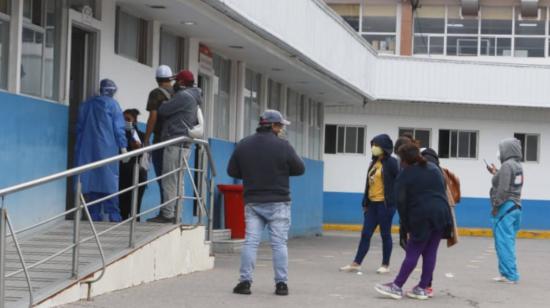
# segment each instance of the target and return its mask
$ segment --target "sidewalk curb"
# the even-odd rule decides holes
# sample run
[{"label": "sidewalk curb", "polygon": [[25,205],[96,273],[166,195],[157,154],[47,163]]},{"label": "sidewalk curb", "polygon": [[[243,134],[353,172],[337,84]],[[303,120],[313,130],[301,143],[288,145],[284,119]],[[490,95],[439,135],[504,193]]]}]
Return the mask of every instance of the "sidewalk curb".
[{"label": "sidewalk curb", "polygon": [[[492,229],[481,228],[459,228],[459,236],[486,237],[493,237]],[[550,239],[550,231],[540,230],[523,230],[518,232],[518,238],[527,239]],[[348,224],[323,224],[323,230],[328,231],[345,231],[360,232],[362,228],[362,225]],[[399,226],[392,226],[392,233],[399,233]]]}]

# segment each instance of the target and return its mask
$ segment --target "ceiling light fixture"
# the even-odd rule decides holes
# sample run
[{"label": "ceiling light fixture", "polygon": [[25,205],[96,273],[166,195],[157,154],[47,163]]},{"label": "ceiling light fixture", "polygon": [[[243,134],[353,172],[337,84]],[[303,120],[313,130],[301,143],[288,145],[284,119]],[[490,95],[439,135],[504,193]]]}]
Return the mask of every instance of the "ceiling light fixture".
[{"label": "ceiling light fixture", "polygon": [[227,47],[234,49],[244,49],[244,47],[239,45],[230,45]]},{"label": "ceiling light fixture", "polygon": [[196,25],[196,22],[192,21],[181,21],[180,23],[187,26],[191,26]]},{"label": "ceiling light fixture", "polygon": [[464,26],[464,24],[448,24],[448,27],[455,28],[463,28]]},{"label": "ceiling light fixture", "polygon": [[156,9],[166,9],[166,6],[162,5],[148,5],[149,8]]},{"label": "ceiling light fixture", "polygon": [[539,26],[535,23],[520,23],[519,25],[522,27],[536,27]]}]

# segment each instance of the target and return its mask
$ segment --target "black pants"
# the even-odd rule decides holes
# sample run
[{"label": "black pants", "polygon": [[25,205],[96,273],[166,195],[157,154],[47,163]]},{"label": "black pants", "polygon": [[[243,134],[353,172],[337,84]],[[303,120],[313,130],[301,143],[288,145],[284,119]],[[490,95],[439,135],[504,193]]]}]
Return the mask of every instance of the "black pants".
[{"label": "black pants", "polygon": [[[119,185],[119,189],[122,190],[132,186],[133,182],[133,172],[134,164],[132,160],[131,162],[127,163],[120,163]],[[124,193],[119,196],[119,203],[120,213],[123,220],[127,219],[131,216],[132,202],[132,191],[127,191],[129,192]],[[138,192],[137,214],[141,213],[141,204],[145,189],[145,186],[139,187]],[[147,172],[144,168],[140,168],[139,173],[139,183],[143,182],[147,180]],[[138,221],[140,220],[138,217]]]}]

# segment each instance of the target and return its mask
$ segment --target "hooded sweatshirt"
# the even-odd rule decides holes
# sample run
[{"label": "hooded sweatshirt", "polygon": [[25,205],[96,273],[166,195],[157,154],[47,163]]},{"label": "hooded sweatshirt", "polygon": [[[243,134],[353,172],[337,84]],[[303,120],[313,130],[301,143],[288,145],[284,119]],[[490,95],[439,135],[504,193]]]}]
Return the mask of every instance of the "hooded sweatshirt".
[{"label": "hooded sweatshirt", "polygon": [[517,206],[521,206],[521,192],[524,180],[523,171],[522,166],[520,162],[522,158],[522,150],[520,141],[514,138],[503,140],[499,145],[500,157],[502,166],[501,167],[492,178],[492,187],[490,193],[491,200],[493,208],[497,209],[504,203],[508,201],[513,201]]},{"label": "hooded sweatshirt", "polygon": [[[395,197],[393,188],[395,180],[399,172],[398,161],[391,155],[393,151],[393,143],[390,137],[386,134],[382,134],[377,136],[376,136],[371,140],[371,144],[374,144],[382,148],[384,152],[384,157],[382,160],[382,172],[384,188],[384,193],[385,205],[388,207],[395,207]],[[368,175],[378,159],[377,157],[373,157],[367,172],[367,177],[364,195],[362,205],[364,207],[368,207],[369,185]]]}]

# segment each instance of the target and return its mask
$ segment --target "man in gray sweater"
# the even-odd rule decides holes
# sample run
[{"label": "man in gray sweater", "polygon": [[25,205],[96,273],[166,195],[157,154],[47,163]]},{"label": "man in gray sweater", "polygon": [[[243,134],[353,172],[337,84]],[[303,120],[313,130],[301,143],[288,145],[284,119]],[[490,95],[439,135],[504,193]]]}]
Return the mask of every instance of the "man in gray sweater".
[{"label": "man in gray sweater", "polygon": [[519,282],[519,274],[517,270],[515,244],[517,234],[520,228],[521,218],[521,193],[524,181],[523,169],[521,163],[523,153],[520,141],[514,138],[503,140],[499,145],[499,154],[501,163],[501,167],[498,171],[495,165],[488,167],[489,172],[493,174],[492,183],[492,187],[490,193],[492,208],[493,231],[495,240],[495,246],[497,254],[500,276],[494,279],[496,282],[515,283]]},{"label": "man in gray sweater", "polygon": [[[177,83],[181,86],[173,98],[161,105],[158,109],[158,114],[161,118],[163,122],[161,137],[163,142],[172,139],[183,136],[188,136],[189,130],[198,124],[197,111],[201,104],[202,100],[201,98],[202,94],[200,89],[194,86],[194,75],[189,71],[185,70],[178,73],[175,78]],[[163,174],[168,173],[180,167],[183,163],[183,159],[188,159],[190,150],[187,144],[166,147],[163,152]],[[162,179],[163,199],[165,202],[177,198],[177,190],[178,174],[174,173]],[[178,201],[172,201],[160,209],[160,214],[156,217],[148,220],[148,222],[165,223],[174,223],[176,215],[176,205]]]}]

